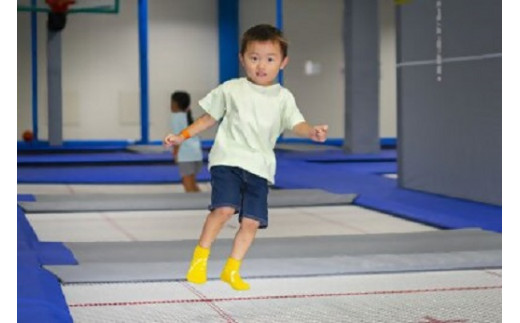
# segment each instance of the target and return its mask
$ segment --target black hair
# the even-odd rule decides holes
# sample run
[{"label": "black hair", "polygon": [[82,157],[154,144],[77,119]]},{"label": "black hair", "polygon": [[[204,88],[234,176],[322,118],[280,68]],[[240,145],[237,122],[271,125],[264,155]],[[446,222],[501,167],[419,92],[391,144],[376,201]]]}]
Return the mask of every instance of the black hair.
[{"label": "black hair", "polygon": [[240,54],[243,55],[247,49],[248,43],[254,41],[271,41],[279,43],[282,51],[283,58],[287,57],[288,51],[288,43],[284,36],[282,31],[275,27],[271,25],[267,24],[259,24],[248,29],[242,36]]},{"label": "black hair", "polygon": [[191,112],[191,110],[186,110],[190,107],[191,99],[189,93],[188,93],[184,91],[175,91],[171,96],[171,101],[173,101],[177,103],[181,110],[187,112],[188,121],[188,125],[192,124],[193,122],[193,118]]}]

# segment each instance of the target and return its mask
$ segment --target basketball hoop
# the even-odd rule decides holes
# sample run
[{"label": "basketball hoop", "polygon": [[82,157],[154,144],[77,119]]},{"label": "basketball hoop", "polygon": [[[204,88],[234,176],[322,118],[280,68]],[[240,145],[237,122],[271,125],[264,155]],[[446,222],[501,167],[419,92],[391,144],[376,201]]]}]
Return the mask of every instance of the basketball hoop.
[{"label": "basketball hoop", "polygon": [[65,13],[68,11],[68,7],[76,2],[75,0],[44,0],[51,9],[53,13]]},{"label": "basketball hoop", "polygon": [[75,3],[75,0],[44,0],[51,9],[51,12],[49,12],[47,25],[49,30],[55,32],[59,32],[65,27],[66,23],[66,17],[68,9],[70,5]]}]

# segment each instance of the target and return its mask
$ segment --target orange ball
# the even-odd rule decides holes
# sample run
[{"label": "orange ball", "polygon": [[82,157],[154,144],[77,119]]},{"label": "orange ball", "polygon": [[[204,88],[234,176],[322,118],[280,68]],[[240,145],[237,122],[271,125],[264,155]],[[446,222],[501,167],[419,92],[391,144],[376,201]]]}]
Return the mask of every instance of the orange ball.
[{"label": "orange ball", "polygon": [[28,130],[27,130],[23,132],[22,137],[25,142],[29,142],[33,140],[34,138],[32,131]]}]

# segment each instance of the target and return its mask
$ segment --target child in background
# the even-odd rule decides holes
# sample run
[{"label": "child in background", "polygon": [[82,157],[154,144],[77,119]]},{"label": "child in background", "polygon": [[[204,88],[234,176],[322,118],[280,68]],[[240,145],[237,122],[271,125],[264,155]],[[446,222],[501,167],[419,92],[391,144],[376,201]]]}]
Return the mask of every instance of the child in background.
[{"label": "child in background", "polygon": [[[192,137],[185,141],[179,146],[174,146],[173,151],[173,156],[178,166],[185,192],[199,192],[200,190],[197,183],[196,176],[202,168],[202,164],[203,156],[199,137]],[[190,103],[191,99],[189,93],[182,91],[176,91],[171,96],[171,128],[174,133],[178,133],[193,123],[190,107]]]},{"label": "child in background", "polygon": [[268,207],[267,202],[268,184],[274,184],[276,164],[274,148],[279,135],[285,130],[292,130],[295,134],[320,142],[326,141],[328,125],[312,126],[307,123],[298,108],[291,92],[276,82],[279,71],[288,64],[287,43],[280,30],[270,25],[262,24],[253,27],[246,31],[242,38],[239,59],[248,77],[229,80],[211,91],[198,104],[206,112],[191,125],[176,134],[169,134],[164,139],[165,146],[180,145],[193,136],[219,123],[217,134],[209,157],[212,190],[210,212],[206,219],[187,274],[187,281],[194,283],[204,283],[207,279],[207,262],[212,244],[226,222],[235,214],[239,214],[240,227],[235,237],[230,255],[221,273],[220,279],[236,290],[247,290],[251,286],[241,278],[239,271],[243,259],[254,240],[257,230],[268,227]]}]

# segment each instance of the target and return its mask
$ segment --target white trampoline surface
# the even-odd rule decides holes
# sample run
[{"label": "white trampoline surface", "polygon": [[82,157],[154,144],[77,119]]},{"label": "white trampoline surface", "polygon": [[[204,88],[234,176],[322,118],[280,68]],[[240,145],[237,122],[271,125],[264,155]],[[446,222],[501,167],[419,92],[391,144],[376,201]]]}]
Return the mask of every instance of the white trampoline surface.
[{"label": "white trampoline surface", "polygon": [[418,323],[501,322],[501,270],[485,271],[423,272],[419,273],[272,279],[250,279],[252,290],[244,292],[236,292],[220,281],[210,281],[203,285],[193,285],[185,282],[120,284],[75,284],[62,287],[73,318],[78,322],[282,322],[412,322]]},{"label": "white trampoline surface", "polygon": [[[219,280],[211,280],[203,285],[193,285],[184,281],[159,282],[64,284],[62,288],[74,322],[354,322],[452,323],[463,322],[502,322],[502,269],[476,270],[332,276],[291,277],[262,279],[249,279],[251,291],[237,292]],[[197,239],[208,210],[187,210],[183,211],[153,211],[66,213],[32,213],[25,214],[40,241],[79,242],[174,241]],[[274,208],[269,210],[269,229],[258,231],[257,238],[377,234],[434,231],[438,229],[353,205],[337,206]],[[85,194],[107,190],[111,193],[162,193],[172,189],[172,185],[107,185],[94,187],[89,185],[18,185],[18,194]],[[231,220],[221,233],[218,238],[233,238],[238,227],[237,220]],[[324,258],[324,266],[333,266]]]},{"label": "white trampoline surface", "polygon": [[[204,210],[185,210],[181,211],[149,211],[73,213],[27,213],[26,216],[37,235],[40,241],[85,242],[116,241],[166,241],[192,239],[197,239],[208,211]],[[298,208],[274,208],[269,210],[269,227],[265,230],[258,230],[257,237],[285,237],[356,234],[411,232],[436,230],[435,228],[390,216],[379,212],[351,205],[345,206],[326,206]],[[233,238],[238,227],[237,219],[231,219],[221,232],[218,238]]]}]

